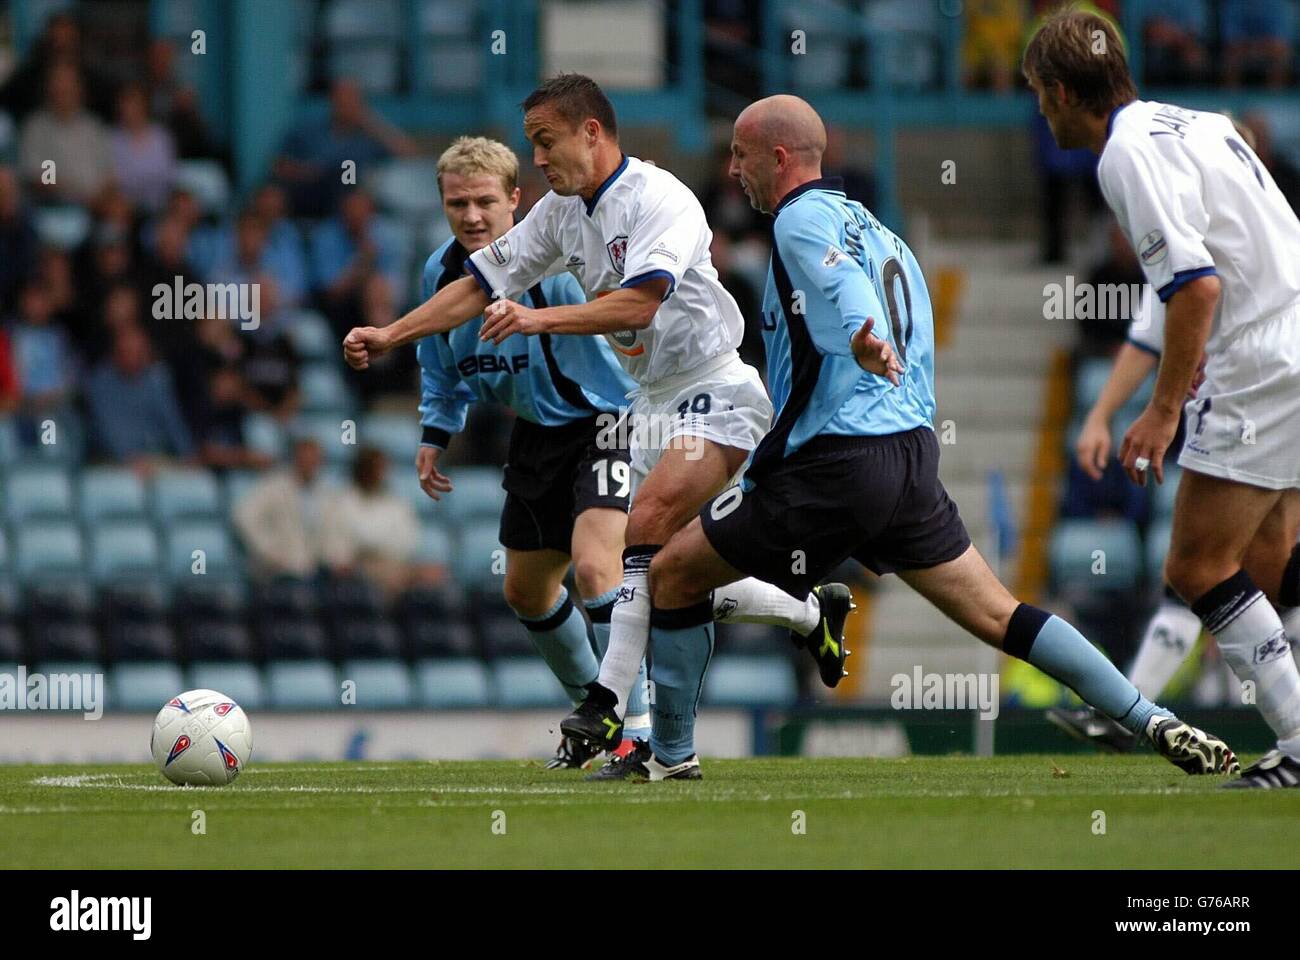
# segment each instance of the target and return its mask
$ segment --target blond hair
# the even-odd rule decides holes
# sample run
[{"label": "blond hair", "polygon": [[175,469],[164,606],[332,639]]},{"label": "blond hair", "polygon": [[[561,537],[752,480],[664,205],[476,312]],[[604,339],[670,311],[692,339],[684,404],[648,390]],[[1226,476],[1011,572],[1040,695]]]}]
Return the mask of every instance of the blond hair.
[{"label": "blond hair", "polygon": [[440,156],[437,166],[437,179],[440,191],[444,174],[449,173],[460,176],[492,175],[500,179],[508,196],[516,188],[519,168],[517,156],[508,146],[491,138],[462,136],[456,139]]}]

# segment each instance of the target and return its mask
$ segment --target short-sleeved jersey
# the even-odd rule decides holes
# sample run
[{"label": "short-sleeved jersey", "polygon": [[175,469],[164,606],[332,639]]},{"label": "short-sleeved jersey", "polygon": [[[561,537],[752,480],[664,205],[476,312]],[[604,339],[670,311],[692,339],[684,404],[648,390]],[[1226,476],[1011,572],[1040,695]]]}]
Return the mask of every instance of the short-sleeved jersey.
[{"label": "short-sleeved jersey", "polygon": [[1243,326],[1277,314],[1300,302],[1300,222],[1262,162],[1242,140],[1227,116],[1150,101],[1134,101],[1116,110],[1110,117],[1108,138],[1097,167],[1101,189],[1138,256],[1148,281],[1164,303],[1188,281],[1210,274],[1218,274],[1223,291],[1206,350],[1214,356]]},{"label": "short-sleeved jersey", "polygon": [[1165,305],[1156,295],[1150,284],[1142,286],[1139,302],[1130,321],[1126,338],[1129,343],[1157,356],[1162,355],[1164,348]]},{"label": "short-sleeved jersey", "polygon": [[[807,182],[789,193],[775,209],[773,250],[764,295],[762,317],[769,385],[777,415],[772,428],[756,450],[745,476],[759,479],[767,467],[790,455],[815,435],[885,435],[932,425],[935,406],[933,382],[934,339],[932,310],[924,277],[910,249],[859,203],[846,198],[838,177]],[[851,335],[869,318],[874,319],[873,334],[890,340],[905,367],[900,386],[862,369],[852,355]]]},{"label": "short-sleeved jersey", "polygon": [[649,328],[605,335],[626,371],[643,385],[686,371],[738,347],[743,333],[743,319],[733,298],[720,283],[709,254],[712,235],[699,202],[691,190],[669,172],[627,156],[589,201],[577,196],[562,197],[552,192],[540,199],[524,219],[502,237],[470,256],[467,267],[490,297],[515,298],[545,276],[567,269],[591,298],[658,278],[669,281],[666,295]]},{"label": "short-sleeved jersey", "polygon": [[[450,436],[464,428],[468,405],[475,400],[493,400],[513,409],[519,417],[542,426],[559,426],[603,412],[616,412],[635,385],[622,369],[605,339],[597,336],[542,335],[529,337],[516,333],[498,345],[478,339],[483,321],[481,316],[453,330],[423,338],[416,344],[421,373],[420,413],[425,442],[445,448]],[[453,237],[431,254],[424,269],[422,292],[425,299],[462,274],[467,253]],[[536,307],[587,302],[575,279],[564,273],[533,285],[520,296],[525,304]]]}]

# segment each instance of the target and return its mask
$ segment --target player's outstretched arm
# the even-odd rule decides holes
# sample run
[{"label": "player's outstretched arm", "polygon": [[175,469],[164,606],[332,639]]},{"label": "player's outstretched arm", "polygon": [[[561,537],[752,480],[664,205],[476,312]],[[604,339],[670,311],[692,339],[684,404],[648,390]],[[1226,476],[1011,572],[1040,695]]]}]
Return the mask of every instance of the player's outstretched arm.
[{"label": "player's outstretched arm", "polygon": [[1080,467],[1092,480],[1100,480],[1109,459],[1112,441],[1109,425],[1116,414],[1133,395],[1159,361],[1158,356],[1127,341],[1120,348],[1109,376],[1097,400],[1087,415],[1076,445],[1076,456]]},{"label": "player's outstretched arm", "polygon": [[499,344],[514,333],[533,335],[541,333],[568,334],[598,334],[644,329],[650,325],[668,289],[667,279],[653,279],[639,285],[619,289],[586,303],[562,305],[536,309],[508,300],[496,300],[485,310],[480,339]]},{"label": "player's outstretched arm", "polygon": [[1167,302],[1165,344],[1152,400],[1144,412],[1126,433],[1120,452],[1120,458],[1131,480],[1140,485],[1145,482],[1144,470],[1137,470],[1137,460],[1145,460],[1154,471],[1158,483],[1163,483],[1163,457],[1177,430],[1180,411],[1197,374],[1208,338],[1221,288],[1218,275],[1206,275],[1193,280],[1175,292]]},{"label": "player's outstretched arm", "polygon": [[482,313],[490,301],[474,278],[465,276],[449,284],[415,309],[386,327],[354,327],[345,338],[343,343],[346,362],[355,369],[367,369],[370,360],[398,347],[430,335],[454,329]]}]

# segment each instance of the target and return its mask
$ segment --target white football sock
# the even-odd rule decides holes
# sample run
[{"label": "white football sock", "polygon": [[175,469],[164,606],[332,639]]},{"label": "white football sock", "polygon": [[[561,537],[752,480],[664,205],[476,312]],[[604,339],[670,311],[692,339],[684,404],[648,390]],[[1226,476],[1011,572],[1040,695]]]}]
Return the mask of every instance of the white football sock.
[{"label": "white football sock", "polygon": [[1202,611],[1206,627],[1214,636],[1224,659],[1243,683],[1252,682],[1255,705],[1279,739],[1288,741],[1300,735],[1300,676],[1278,613],[1263,595],[1243,573],[1232,580],[1234,589],[1221,594],[1224,600],[1213,609]]},{"label": "white football sock", "polygon": [[802,600],[797,600],[779,588],[751,576],[715,589],[713,599],[715,621],[724,623],[747,622],[782,626],[806,636],[816,627],[820,617],[820,603],[811,592]]},{"label": "white football sock", "polygon": [[1165,687],[1193,650],[1201,629],[1200,619],[1186,605],[1164,599],[1149,621],[1137,654],[1128,672],[1128,678],[1143,696],[1153,701],[1157,700]]},{"label": "white football sock", "polygon": [[625,567],[624,580],[612,612],[608,647],[601,661],[597,682],[615,694],[618,700],[617,709],[620,715],[626,706],[646,652],[649,640],[651,602],[647,577],[649,563],[648,558],[644,565],[637,568]]}]

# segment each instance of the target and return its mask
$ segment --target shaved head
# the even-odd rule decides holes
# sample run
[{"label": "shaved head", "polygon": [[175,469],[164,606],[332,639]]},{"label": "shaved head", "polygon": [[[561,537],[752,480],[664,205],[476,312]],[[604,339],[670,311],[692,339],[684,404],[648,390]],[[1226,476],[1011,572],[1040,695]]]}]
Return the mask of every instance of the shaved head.
[{"label": "shaved head", "polygon": [[781,146],[791,153],[819,162],[827,143],[826,129],[819,115],[807,102],[797,96],[781,94],[755,101],[741,113],[735,123],[735,130],[756,146],[770,148]]},{"label": "shaved head", "polygon": [[824,123],[810,104],[798,97],[790,95],[775,95],[754,102],[737,117],[733,129],[731,175],[739,179],[754,208],[769,213],[773,212],[783,196],[797,185],[821,177],[821,162],[827,146],[827,133]]}]

